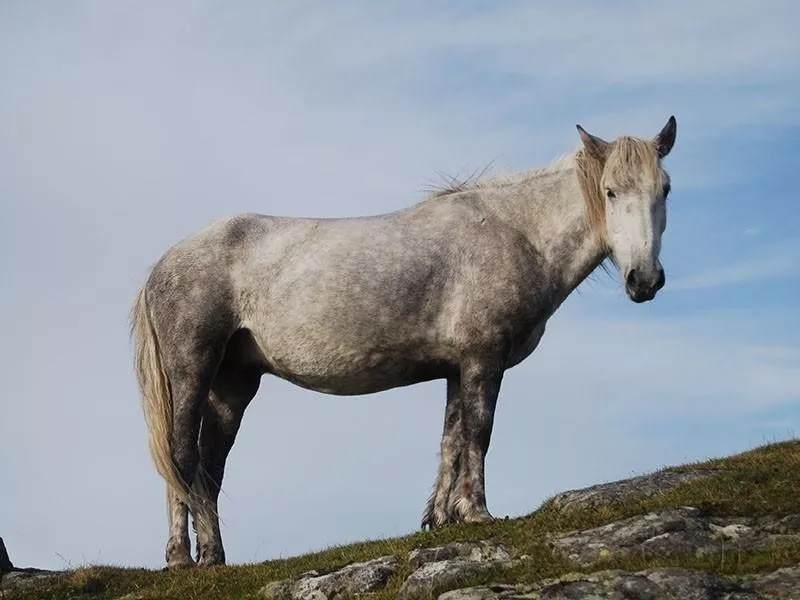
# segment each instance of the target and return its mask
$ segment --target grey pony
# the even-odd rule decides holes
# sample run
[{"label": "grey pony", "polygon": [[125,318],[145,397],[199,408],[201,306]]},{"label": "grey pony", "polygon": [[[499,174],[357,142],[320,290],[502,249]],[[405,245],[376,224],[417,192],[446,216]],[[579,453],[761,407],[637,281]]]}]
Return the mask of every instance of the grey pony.
[{"label": "grey pony", "polygon": [[266,372],[305,388],[335,395],[365,394],[437,379],[446,379],[446,404],[437,479],[422,519],[423,528],[491,520],[485,496],[484,469],[503,373],[530,355],[540,342],[547,321],[571,292],[607,258],[617,267],[629,298],[637,303],[653,299],[666,280],[659,259],[670,181],[660,161],[673,149],[677,121],[672,116],[652,139],[623,136],[608,142],[577,127],[581,142],[577,149],[547,167],[510,177],[468,182],[437,193],[408,208],[377,216],[325,219],[242,214],[218,220],[168,249],[153,267],[137,296],[131,316],[136,370],[149,430],[151,455],[167,486],[169,525],[166,558],[169,568],[193,567],[188,527],[188,513],[195,519],[198,565],[225,564],[217,504],[227,458],[245,411]]}]

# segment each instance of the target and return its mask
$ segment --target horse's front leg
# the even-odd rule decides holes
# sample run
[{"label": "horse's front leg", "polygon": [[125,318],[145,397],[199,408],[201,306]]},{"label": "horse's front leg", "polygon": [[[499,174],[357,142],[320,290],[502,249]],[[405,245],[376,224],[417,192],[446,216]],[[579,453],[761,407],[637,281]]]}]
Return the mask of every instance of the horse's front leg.
[{"label": "horse's front leg", "polygon": [[484,473],[486,456],[489,447],[496,405],[503,374],[502,369],[480,361],[470,361],[462,364],[460,393],[461,399],[460,456],[458,460],[458,474],[454,489],[449,498],[449,513],[458,521],[470,523],[493,519],[486,506],[485,481]]},{"label": "horse's front leg", "polygon": [[421,524],[422,528],[428,527],[432,529],[454,520],[454,516],[449,511],[451,492],[456,480],[462,447],[461,420],[461,386],[459,377],[452,377],[447,380],[447,399],[441,443],[439,468],[435,486],[425,510]]}]

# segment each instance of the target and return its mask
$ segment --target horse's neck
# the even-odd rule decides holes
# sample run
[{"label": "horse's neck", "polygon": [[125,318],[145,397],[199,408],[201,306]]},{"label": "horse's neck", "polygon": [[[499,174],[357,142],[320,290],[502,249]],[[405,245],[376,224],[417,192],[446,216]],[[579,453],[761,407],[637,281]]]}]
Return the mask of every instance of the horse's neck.
[{"label": "horse's neck", "polygon": [[502,185],[494,189],[490,187],[485,190],[486,207],[521,231],[542,256],[546,264],[546,270],[556,290],[556,305],[560,304],[608,256],[603,245],[589,223],[586,208],[574,166],[568,166],[556,170],[522,179],[515,183]]}]

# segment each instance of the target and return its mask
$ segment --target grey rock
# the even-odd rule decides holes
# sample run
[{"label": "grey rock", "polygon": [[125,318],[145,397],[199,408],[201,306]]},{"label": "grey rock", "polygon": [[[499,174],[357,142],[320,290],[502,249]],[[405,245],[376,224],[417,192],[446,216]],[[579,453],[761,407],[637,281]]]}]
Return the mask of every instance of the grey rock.
[{"label": "grey rock", "polygon": [[413,549],[409,554],[409,561],[412,568],[416,569],[427,563],[436,562],[457,558],[465,558],[476,561],[497,560],[511,560],[511,555],[503,545],[487,541],[480,542],[457,542],[438,547]]},{"label": "grey rock", "polygon": [[31,585],[38,583],[46,579],[61,575],[65,572],[62,571],[52,571],[34,568],[25,568],[15,567],[11,561],[2,538],[0,538],[0,589],[7,588]]},{"label": "grey rock", "polygon": [[26,568],[24,569],[17,569],[11,572],[0,575],[0,589],[15,587],[22,587],[42,583],[44,580],[59,576],[64,575],[64,572],[43,570],[39,569]]},{"label": "grey rock", "polygon": [[775,600],[800,600],[800,566],[779,569],[771,573],[765,575],[753,576],[749,577],[744,585],[747,589],[751,589],[761,594],[763,597]]},{"label": "grey rock", "polygon": [[[506,549],[499,545],[484,542],[480,544],[453,544],[439,548],[426,549],[410,555],[409,559],[420,566],[408,577],[401,587],[397,595],[397,600],[410,600],[414,598],[429,597],[439,590],[455,587],[472,578],[510,568],[520,564],[522,559],[513,559]],[[456,557],[430,562],[425,561],[430,559],[447,555]]]},{"label": "grey rock", "polygon": [[259,590],[259,597],[264,599],[285,600],[293,597],[293,587],[296,581],[290,580],[282,580],[268,583]]},{"label": "grey rock", "polygon": [[[503,599],[532,598],[529,594],[530,586],[518,586],[502,584],[485,586],[479,586],[448,591],[438,596],[438,600],[498,600]],[[528,595],[524,592],[528,589]]]},{"label": "grey rock", "polygon": [[581,532],[573,532],[553,538],[553,545],[564,552],[569,558],[585,568],[615,555],[634,551],[647,557],[662,557],[692,554],[714,554],[735,549],[752,550],[767,547],[781,541],[800,541],[800,519],[796,515],[781,519],[771,518],[754,519],[744,518],[705,518],[699,510],[691,507],[652,512]]},{"label": "grey rock", "polygon": [[555,496],[552,500],[554,506],[560,510],[585,509],[621,502],[647,498],[669,491],[685,483],[715,475],[715,471],[702,471],[680,472],[664,471],[618,481],[597,485],[582,489],[564,492]]},{"label": "grey rock", "polygon": [[529,586],[487,586],[453,591],[440,595],[438,600],[597,600],[601,599],[616,600],[760,600],[764,599],[755,591],[746,589],[734,581],[706,572],[681,569],[653,569],[634,573],[610,570],[587,574],[575,574]]},{"label": "grey rock", "polygon": [[348,596],[376,591],[385,587],[389,579],[397,570],[399,562],[395,556],[385,556],[366,562],[354,563],[328,573],[313,571],[308,572],[295,579],[272,582],[263,587],[259,592],[260,597],[272,600],[333,600],[344,595]]},{"label": "grey rock", "polygon": [[759,594],[746,590],[731,580],[706,572],[683,569],[653,569],[634,573],[619,571],[603,571],[586,576],[545,584],[536,591],[542,600],[566,600],[596,598],[615,600],[759,600]]}]

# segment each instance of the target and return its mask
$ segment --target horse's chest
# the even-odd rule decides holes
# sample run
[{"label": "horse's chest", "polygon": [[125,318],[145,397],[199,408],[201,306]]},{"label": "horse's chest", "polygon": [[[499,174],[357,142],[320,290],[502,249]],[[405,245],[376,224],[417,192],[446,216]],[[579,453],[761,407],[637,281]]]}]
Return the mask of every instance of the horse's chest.
[{"label": "horse's chest", "polygon": [[510,354],[507,369],[518,364],[530,355],[535,350],[544,334],[547,321],[543,321],[535,326],[531,332],[526,336],[521,336],[514,345]]}]

